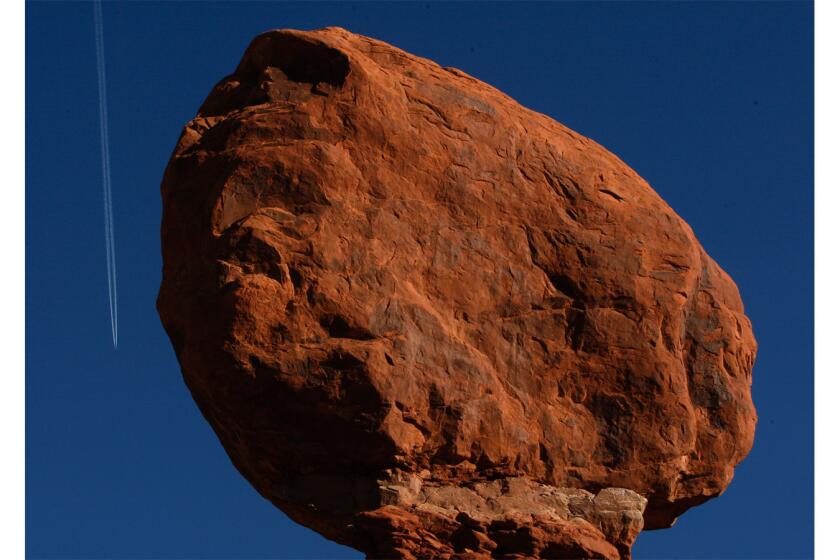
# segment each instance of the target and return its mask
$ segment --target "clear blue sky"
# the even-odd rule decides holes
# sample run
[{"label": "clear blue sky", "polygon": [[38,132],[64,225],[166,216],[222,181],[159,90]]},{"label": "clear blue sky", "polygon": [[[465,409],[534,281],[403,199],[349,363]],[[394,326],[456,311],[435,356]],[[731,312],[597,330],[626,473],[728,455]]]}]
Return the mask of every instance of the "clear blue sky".
[{"label": "clear blue sky", "polygon": [[334,544],[293,523],[263,499],[236,472],[190,398],[153,305],[160,280],[159,182],[178,135],[216,81],[232,71],[252,36],[279,26],[304,29],[338,25],[468,72],[606,146],[635,168],[694,229],[705,248],[737,281],[760,343],[753,388],[759,419],[755,447],[724,496],[685,514],[671,530],[642,533],[634,558],[805,558],[813,556],[813,353],[813,171],[813,6],[809,3],[594,3],[488,4],[107,3],[104,7],[120,314],[120,350],[111,347],[105,264],[93,12],[91,3],[28,3],[26,9],[26,509],[27,553],[29,558],[361,558],[360,553]]}]

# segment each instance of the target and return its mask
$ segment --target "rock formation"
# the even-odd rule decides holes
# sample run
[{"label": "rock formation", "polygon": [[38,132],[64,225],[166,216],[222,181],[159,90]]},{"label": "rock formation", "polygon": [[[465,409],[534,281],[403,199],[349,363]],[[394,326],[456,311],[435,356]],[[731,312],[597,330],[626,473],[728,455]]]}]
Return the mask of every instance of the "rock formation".
[{"label": "rock formation", "polygon": [[749,391],[756,345],[735,284],[702,249],[688,225],[629,167],[601,146],[462,72],[336,27],[310,32],[275,30],[255,38],[234,73],[219,83],[184,130],[163,178],[163,279],[157,306],[193,396],[238,469],[260,493],[296,521],[329,538],[363,551],[371,558],[627,558],[639,530],[669,527],[682,512],[722,493],[751,446],[756,418]]}]

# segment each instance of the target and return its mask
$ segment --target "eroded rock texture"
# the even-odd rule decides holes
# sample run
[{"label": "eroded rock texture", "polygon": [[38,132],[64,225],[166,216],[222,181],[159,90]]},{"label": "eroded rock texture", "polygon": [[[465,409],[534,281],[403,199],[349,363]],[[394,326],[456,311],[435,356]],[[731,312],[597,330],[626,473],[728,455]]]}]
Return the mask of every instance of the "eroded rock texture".
[{"label": "eroded rock texture", "polygon": [[193,396],[239,470],[265,496],[296,521],[375,558],[626,558],[639,530],[668,527],[684,510],[722,493],[751,446],[756,418],[749,392],[756,345],[734,283],[702,250],[691,230],[639,176],[604,148],[467,75],[335,27],[313,32],[273,31],[255,38],[235,72],[217,85],[182,134],[162,181],[164,277],[157,305]]}]

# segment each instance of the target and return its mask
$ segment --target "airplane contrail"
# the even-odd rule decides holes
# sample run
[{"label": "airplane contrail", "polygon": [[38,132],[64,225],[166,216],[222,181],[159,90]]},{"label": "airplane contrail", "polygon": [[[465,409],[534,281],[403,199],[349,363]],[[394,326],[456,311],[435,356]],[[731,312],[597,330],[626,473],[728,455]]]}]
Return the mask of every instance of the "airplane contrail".
[{"label": "airplane contrail", "polygon": [[94,0],[94,10],[96,45],[100,123],[100,138],[103,182],[106,260],[111,330],[114,348],[117,348],[118,340],[117,287],[113,214],[108,128],[107,101],[102,6],[100,0]]}]

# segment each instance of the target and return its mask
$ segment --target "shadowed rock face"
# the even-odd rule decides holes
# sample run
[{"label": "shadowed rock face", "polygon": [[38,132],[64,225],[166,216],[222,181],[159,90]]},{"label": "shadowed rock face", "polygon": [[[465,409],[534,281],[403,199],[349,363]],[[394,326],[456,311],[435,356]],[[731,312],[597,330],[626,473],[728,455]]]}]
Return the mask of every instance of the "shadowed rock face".
[{"label": "shadowed rock face", "polygon": [[260,492],[296,521],[374,558],[627,558],[639,530],[668,527],[683,511],[723,492],[752,443],[756,417],[749,393],[756,345],[735,285],[701,247],[687,224],[631,169],[598,144],[527,108],[475,78],[339,28],[313,32],[271,31],[253,40],[235,73],[219,83],[184,130],[164,175],[162,240],[164,265],[158,308],[192,394],[238,469]]}]

